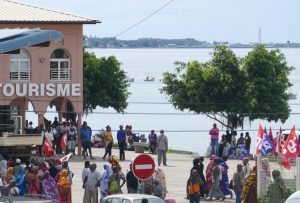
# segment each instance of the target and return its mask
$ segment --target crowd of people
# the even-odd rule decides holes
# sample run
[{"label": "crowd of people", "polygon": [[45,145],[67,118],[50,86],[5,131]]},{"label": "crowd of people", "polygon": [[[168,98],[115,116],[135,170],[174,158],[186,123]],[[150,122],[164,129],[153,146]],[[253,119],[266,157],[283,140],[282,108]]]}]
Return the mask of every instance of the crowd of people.
[{"label": "crowd of people", "polygon": [[[211,141],[210,159],[204,174],[204,157],[196,158],[193,161],[193,166],[190,172],[190,176],[187,181],[186,190],[187,197],[190,201],[190,203],[198,203],[202,197],[209,200],[215,198],[223,201],[226,197],[231,198],[235,195],[235,203],[257,203],[257,171],[256,160],[252,169],[249,164],[249,156],[247,156],[250,152],[251,139],[247,131],[245,139],[242,132],[237,142],[235,141],[236,133],[234,131],[232,135],[227,130],[225,135],[223,135],[221,140],[219,143],[219,130],[215,123],[209,133]],[[276,170],[272,170],[272,177],[267,163],[269,159],[265,158],[262,161],[262,169],[261,173],[265,174],[264,182],[263,184],[267,186],[268,201],[270,202],[283,203],[285,200],[286,188],[280,174],[280,171]],[[229,167],[226,162],[231,158],[243,159],[241,163],[237,164],[235,171],[232,177],[228,176]],[[228,153],[228,149],[232,149],[232,155]],[[244,147],[246,152],[241,152]],[[230,145],[230,148],[225,148]]]},{"label": "crowd of people", "polygon": [[233,131],[231,134],[229,130],[226,131],[226,134],[223,134],[220,139],[219,133],[219,129],[218,129],[216,124],[213,124],[213,128],[209,131],[210,138],[211,140],[210,145],[207,150],[207,154],[208,156],[213,154],[218,156],[221,157],[225,157],[228,159],[242,159],[245,157],[250,156],[251,138],[248,131],[245,134],[245,138],[243,133],[240,133],[240,136],[237,140],[237,132]]},{"label": "crowd of people", "polygon": [[[8,160],[7,165],[7,170],[1,167],[0,178],[0,196],[35,196],[51,198],[54,203],[72,203],[72,186],[74,174],[69,167],[68,161],[62,161],[62,159],[56,159],[40,160],[33,158],[29,163],[23,162],[19,159],[12,160]],[[90,163],[90,161],[85,161],[83,170],[82,171],[82,187],[84,191],[83,203],[98,203],[99,196],[101,200],[108,195],[117,194],[121,194],[125,190],[121,189],[126,185],[128,193],[150,194],[161,198],[165,198],[167,193],[165,176],[163,171],[161,168],[157,167],[153,176],[146,180],[141,180],[137,179],[132,170],[132,164],[130,163],[127,172],[123,171],[116,156],[112,155],[103,164],[103,172],[98,168],[96,163]]]},{"label": "crowd of people", "polygon": [[128,194],[129,193],[133,193],[148,194],[156,196],[164,199],[167,193],[165,175],[161,168],[157,167],[154,174],[149,179],[145,180],[139,180],[134,174],[132,170],[132,165],[130,162],[128,172],[124,173],[119,163],[119,159],[112,155],[108,159],[103,165],[103,171],[101,172],[97,169],[97,165],[93,162],[91,165],[89,161],[85,161],[85,165],[82,171],[82,179],[84,191],[83,203],[98,203],[98,187],[100,187],[100,199],[113,194],[122,194],[124,190],[123,188],[126,184]]},{"label": "crowd of people", "polygon": [[[241,163],[237,164],[235,171],[232,177],[227,176],[229,168],[226,162],[227,161],[226,157],[221,158],[215,155],[211,155],[210,160],[204,173],[204,157],[195,158],[193,161],[193,166],[190,172],[190,176],[187,181],[186,191],[187,197],[190,201],[190,203],[199,203],[201,198],[209,200],[215,199],[224,200],[225,197],[232,198],[234,194],[236,203],[258,203],[257,194],[257,168],[256,161],[252,168],[250,167],[248,158],[244,158]],[[283,203],[286,199],[286,195],[287,189],[283,181],[279,170],[273,170],[271,176],[268,180],[267,186],[267,198],[269,202]]]},{"label": "crowd of people", "polygon": [[2,168],[0,175],[0,188],[1,196],[23,196],[25,195],[45,197],[51,198],[54,203],[68,203],[72,202],[72,192],[71,187],[74,174],[70,169],[67,161],[62,163],[60,159],[55,160],[51,159],[45,161],[33,159],[29,162],[23,162],[19,159],[9,159],[7,162],[7,169],[6,171]]},{"label": "crowd of people", "polygon": [[[110,125],[108,125],[103,133],[103,139],[105,150],[103,157],[103,169],[101,172],[97,164],[86,160],[87,155],[94,159],[91,149],[92,139],[92,130],[84,120],[81,130],[77,132],[76,123],[66,121],[59,124],[56,118],[47,129],[44,134],[45,140],[49,141],[56,153],[75,154],[75,145],[77,137],[80,136],[81,144],[83,149],[82,154],[85,160],[82,172],[82,187],[84,191],[83,203],[94,203],[98,202],[98,195],[102,199],[108,195],[123,193],[125,185],[128,193],[137,193],[154,195],[164,199],[167,193],[166,178],[163,171],[159,166],[162,164],[167,167],[168,138],[161,129],[159,136],[152,129],[148,136],[149,153],[157,154],[157,167],[152,177],[147,180],[138,180],[133,172],[131,163],[129,164],[126,174],[122,169],[119,162],[125,160],[125,150],[131,139],[134,142],[144,141],[145,137],[138,136],[132,132],[132,127],[128,125],[124,130],[121,124],[117,133],[117,139],[119,150],[119,158],[112,154],[112,148],[114,141]],[[236,141],[236,131],[231,135],[228,130],[221,138],[219,142],[219,130],[215,123],[209,133],[211,140],[211,150],[208,163],[205,170],[204,161],[204,157],[195,158],[190,173],[186,186],[186,192],[187,198],[192,203],[198,203],[202,197],[208,200],[216,199],[221,200],[235,196],[237,202],[253,203],[257,202],[257,175],[256,164],[251,168],[249,164],[249,159],[246,155],[250,153],[251,139],[247,131],[245,139],[242,132],[240,138]],[[72,202],[72,181],[74,174],[70,169],[68,165],[68,161],[61,159],[53,159],[53,152],[48,159],[39,160],[33,159],[28,163],[17,158],[7,161],[7,170],[2,169],[0,173],[0,191],[2,196],[23,196],[27,194],[34,195],[42,195],[53,198],[53,202],[66,203]],[[280,202],[285,198],[281,195],[285,193],[286,189],[278,171],[274,170],[272,173],[273,182],[269,182],[268,192],[270,201],[275,202]],[[236,167],[233,177],[229,177],[228,173],[229,167],[227,163],[227,159],[236,158],[243,159]],[[64,138],[67,144],[64,148],[62,142]],[[246,153],[242,152],[245,147]],[[32,126],[32,121],[28,124]],[[232,153],[228,152],[232,149]]]}]

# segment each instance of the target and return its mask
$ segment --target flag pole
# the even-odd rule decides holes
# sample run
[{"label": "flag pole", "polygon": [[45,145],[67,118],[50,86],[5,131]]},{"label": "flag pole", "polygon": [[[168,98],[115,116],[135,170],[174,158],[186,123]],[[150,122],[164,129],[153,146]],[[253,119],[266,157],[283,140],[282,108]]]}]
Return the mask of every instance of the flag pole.
[{"label": "flag pole", "polygon": [[260,196],[261,194],[261,155],[257,155],[257,196]]}]

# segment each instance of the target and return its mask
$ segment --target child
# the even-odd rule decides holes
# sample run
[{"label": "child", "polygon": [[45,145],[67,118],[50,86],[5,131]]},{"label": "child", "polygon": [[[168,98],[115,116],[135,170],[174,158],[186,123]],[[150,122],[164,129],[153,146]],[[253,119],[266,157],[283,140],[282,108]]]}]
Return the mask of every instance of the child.
[{"label": "child", "polygon": [[10,191],[9,192],[9,196],[19,196],[19,189],[16,185],[16,181],[12,180],[14,181],[11,181],[9,185]]}]

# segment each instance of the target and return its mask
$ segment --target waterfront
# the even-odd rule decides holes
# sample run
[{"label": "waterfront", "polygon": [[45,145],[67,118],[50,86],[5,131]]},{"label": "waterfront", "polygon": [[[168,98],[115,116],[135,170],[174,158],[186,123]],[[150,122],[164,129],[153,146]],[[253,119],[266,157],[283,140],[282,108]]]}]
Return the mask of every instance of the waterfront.
[{"label": "waterfront", "polygon": [[[170,148],[174,149],[192,151],[202,154],[204,153],[209,143],[208,131],[211,127],[214,121],[203,115],[195,115],[192,113],[177,111],[169,104],[165,95],[161,95],[159,91],[162,85],[160,81],[162,73],[166,71],[173,71],[174,67],[173,63],[176,61],[183,61],[185,62],[193,60],[205,61],[209,60],[211,49],[88,49],[95,53],[98,57],[115,55],[122,64],[122,68],[127,72],[128,76],[135,79],[129,88],[131,95],[129,99],[129,105],[124,114],[117,114],[113,109],[107,109],[97,108],[94,113],[82,118],[87,121],[94,131],[103,128],[109,124],[113,130],[117,130],[120,124],[124,125],[129,124],[133,126],[133,130],[147,135],[151,129],[159,130],[164,128],[169,138]],[[298,98],[290,101],[291,105],[292,113],[290,117],[285,124],[277,123],[270,123],[260,120],[250,123],[246,121],[244,126],[244,130],[249,131],[252,138],[252,151],[255,147],[256,139],[256,132],[259,122],[268,128],[278,129],[280,126],[284,128],[290,128],[295,124],[298,129],[297,121],[299,123],[300,107],[299,103],[300,89],[300,63],[298,59],[300,55],[300,49],[284,49],[282,50],[286,57],[289,65],[296,67],[290,77],[294,84],[293,91],[297,92]],[[251,49],[232,49],[236,54],[241,57],[246,55]],[[155,82],[145,82],[144,79],[148,73],[155,77]],[[45,118],[52,119],[56,115],[52,113],[47,113]]]}]

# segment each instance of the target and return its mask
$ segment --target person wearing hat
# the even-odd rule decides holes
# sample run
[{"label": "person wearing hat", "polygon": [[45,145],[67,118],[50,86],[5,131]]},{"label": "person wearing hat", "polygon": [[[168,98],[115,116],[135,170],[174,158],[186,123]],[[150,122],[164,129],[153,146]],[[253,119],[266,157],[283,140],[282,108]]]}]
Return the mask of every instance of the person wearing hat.
[{"label": "person wearing hat", "polygon": [[121,126],[120,124],[119,129],[117,132],[117,137],[119,149],[119,155],[120,160],[125,160],[125,150],[126,138],[126,134],[125,129],[124,131],[122,124]]},{"label": "person wearing hat", "polygon": [[167,159],[166,154],[168,150],[168,139],[166,135],[164,134],[164,130],[162,130],[161,129],[160,134],[157,139],[158,139],[157,145],[158,153],[158,165],[159,167],[163,158],[163,165],[166,166],[167,166]]},{"label": "person wearing hat", "polygon": [[149,148],[152,154],[154,154],[156,149],[157,143],[157,136],[154,130],[151,130],[150,134],[148,136],[149,144]]},{"label": "person wearing hat", "polygon": [[15,161],[15,163],[13,167],[14,176],[16,176],[18,172],[20,164],[21,164],[21,160],[17,158]]},{"label": "person wearing hat", "polygon": [[111,129],[112,128],[108,125],[107,127],[106,125],[106,131],[104,133],[105,149],[105,153],[103,157],[104,161],[107,155],[110,157],[112,153],[113,140]]}]

